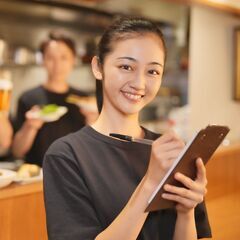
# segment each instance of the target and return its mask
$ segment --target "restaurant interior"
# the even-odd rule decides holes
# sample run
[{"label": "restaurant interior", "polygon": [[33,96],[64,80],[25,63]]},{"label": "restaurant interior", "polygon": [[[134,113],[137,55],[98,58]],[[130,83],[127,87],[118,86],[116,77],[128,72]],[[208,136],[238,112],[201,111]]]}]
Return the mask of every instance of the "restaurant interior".
[{"label": "restaurant interior", "polygon": [[[240,163],[240,6],[239,0],[96,0],[35,0],[13,0],[9,1],[0,1],[0,80],[5,77],[12,82],[11,98],[8,115],[15,117],[19,97],[26,91],[43,83],[47,75],[43,66],[43,56],[39,49],[40,44],[48,35],[50,31],[57,29],[65,32],[76,41],[76,62],[73,70],[68,80],[71,85],[82,91],[89,97],[95,97],[95,79],[91,70],[91,59],[95,54],[98,41],[105,28],[117,17],[130,15],[143,16],[152,20],[160,27],[166,40],[167,54],[167,59],[161,87],[155,99],[141,112],[140,119],[143,126],[153,131],[162,133],[171,128],[187,142],[196,131],[212,124],[228,126],[230,131],[206,166],[208,182],[206,200],[206,206],[214,240],[235,240],[240,239],[240,177],[239,173]],[[12,179],[5,183],[4,174],[4,169],[18,172],[24,162],[24,158],[0,159],[0,239],[7,240],[47,240],[46,217],[43,196],[42,172],[24,179]]]}]

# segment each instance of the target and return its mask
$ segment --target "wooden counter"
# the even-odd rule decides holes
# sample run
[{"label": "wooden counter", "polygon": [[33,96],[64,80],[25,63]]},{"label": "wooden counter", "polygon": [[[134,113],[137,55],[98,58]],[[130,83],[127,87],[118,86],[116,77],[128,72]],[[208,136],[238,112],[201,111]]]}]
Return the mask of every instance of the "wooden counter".
[{"label": "wooden counter", "polygon": [[[240,218],[240,144],[236,144],[228,147],[223,147],[217,151],[207,165],[208,185],[208,193],[206,199],[207,207],[214,240],[233,240],[240,239],[240,230],[239,226]],[[47,239],[46,228],[45,215],[42,188],[42,182],[26,185],[21,185],[13,184],[6,188],[0,189],[0,239],[7,240],[43,240]]]},{"label": "wooden counter", "polygon": [[43,190],[42,182],[38,182],[36,183],[28,184],[26,185],[12,184],[8,187],[0,189],[0,239],[7,240],[47,240],[44,205],[43,200]]},{"label": "wooden counter", "polygon": [[240,239],[240,230],[239,226],[240,220],[240,144],[235,144],[235,145],[224,147],[217,151],[207,165],[208,188],[208,192],[206,197],[206,201],[208,212],[210,222],[212,230],[214,240],[235,240]]}]

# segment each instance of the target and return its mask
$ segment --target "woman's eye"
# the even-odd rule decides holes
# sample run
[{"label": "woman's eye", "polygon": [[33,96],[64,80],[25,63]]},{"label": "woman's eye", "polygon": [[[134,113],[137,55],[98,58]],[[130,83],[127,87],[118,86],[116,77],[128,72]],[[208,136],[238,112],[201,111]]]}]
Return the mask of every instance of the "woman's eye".
[{"label": "woman's eye", "polygon": [[150,70],[147,72],[153,75],[160,75],[160,72],[156,70]]},{"label": "woman's eye", "polygon": [[130,71],[131,69],[132,71],[132,67],[128,65],[121,65],[119,68]]}]

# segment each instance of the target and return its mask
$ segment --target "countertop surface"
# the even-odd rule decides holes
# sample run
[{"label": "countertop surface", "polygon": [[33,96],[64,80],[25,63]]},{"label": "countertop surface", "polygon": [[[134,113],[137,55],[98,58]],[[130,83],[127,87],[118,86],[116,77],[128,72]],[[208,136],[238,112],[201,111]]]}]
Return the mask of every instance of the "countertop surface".
[{"label": "countertop surface", "polygon": [[43,185],[42,181],[40,181],[38,182],[26,184],[13,183],[6,187],[0,189],[0,200],[3,199],[15,197],[25,195],[40,192],[44,191],[43,190]]}]

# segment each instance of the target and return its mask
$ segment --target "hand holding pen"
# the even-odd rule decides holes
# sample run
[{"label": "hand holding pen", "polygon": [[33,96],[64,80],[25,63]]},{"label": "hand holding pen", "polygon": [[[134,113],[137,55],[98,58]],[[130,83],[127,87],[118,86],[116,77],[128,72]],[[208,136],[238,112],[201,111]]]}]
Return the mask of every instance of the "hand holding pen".
[{"label": "hand holding pen", "polygon": [[155,185],[159,184],[159,183],[165,175],[166,173],[172,165],[174,161],[178,156],[183,149],[185,145],[183,141],[172,131],[169,131],[157,139],[152,143],[152,149],[150,159],[146,176],[149,181]]},{"label": "hand holding pen", "polygon": [[150,160],[147,173],[149,178],[151,182],[154,182],[154,184],[158,184],[161,180],[161,179],[165,174],[171,166],[173,162],[178,156],[182,150],[185,144],[184,143],[173,131],[172,131],[163,135],[154,141],[149,139],[147,139],[135,138],[131,136],[114,133],[110,133],[109,135],[111,136],[125,141],[141,143],[141,144],[152,145],[152,148]]},{"label": "hand holding pen", "polygon": [[110,133],[109,135],[111,136],[125,141],[141,143],[141,144],[152,145],[152,148],[151,155],[147,172],[146,176],[149,181],[155,185],[157,185],[171,166],[173,162],[178,156],[182,150],[184,146],[185,145],[183,141],[179,139],[177,135],[173,132],[172,131],[163,135],[154,141],[149,139],[145,139],[135,138],[131,136],[114,133]]}]

